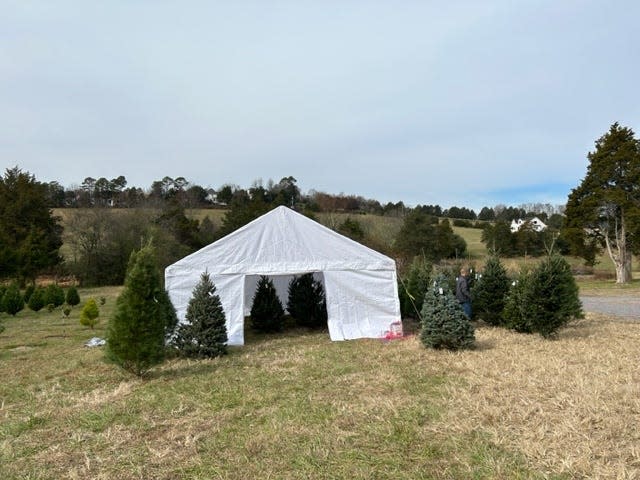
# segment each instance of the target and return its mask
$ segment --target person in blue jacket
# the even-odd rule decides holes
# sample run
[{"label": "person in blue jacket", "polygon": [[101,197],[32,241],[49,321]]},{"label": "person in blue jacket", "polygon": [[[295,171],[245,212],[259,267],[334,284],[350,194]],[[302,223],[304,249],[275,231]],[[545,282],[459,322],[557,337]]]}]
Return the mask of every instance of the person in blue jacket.
[{"label": "person in blue jacket", "polygon": [[472,314],[471,297],[468,280],[469,272],[467,268],[463,267],[460,271],[460,274],[457,279],[456,284],[456,299],[458,300],[462,307],[466,316],[470,319]]}]

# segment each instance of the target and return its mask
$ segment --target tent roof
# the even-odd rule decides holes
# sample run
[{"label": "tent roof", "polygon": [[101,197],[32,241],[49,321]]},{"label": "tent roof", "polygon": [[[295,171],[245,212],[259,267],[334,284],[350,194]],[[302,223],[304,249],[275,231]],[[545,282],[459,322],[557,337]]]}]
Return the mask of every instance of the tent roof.
[{"label": "tent roof", "polygon": [[280,206],[256,219],[238,230],[176,262],[167,268],[168,274],[175,268],[202,271],[206,268],[212,273],[221,274],[247,273],[252,274],[274,274],[301,273],[311,271],[346,270],[395,270],[395,262],[390,258],[358,243],[284,206]]}]

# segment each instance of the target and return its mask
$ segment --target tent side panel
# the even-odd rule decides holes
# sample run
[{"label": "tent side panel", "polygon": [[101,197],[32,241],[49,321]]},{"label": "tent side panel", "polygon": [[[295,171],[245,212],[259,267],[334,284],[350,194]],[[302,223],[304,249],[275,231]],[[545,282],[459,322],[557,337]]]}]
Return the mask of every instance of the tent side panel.
[{"label": "tent side panel", "polygon": [[[216,292],[219,296],[225,314],[228,338],[228,345],[244,345],[244,322],[242,301],[244,297],[244,282],[243,275],[219,275],[211,274],[211,278],[216,288]],[[184,269],[172,268],[165,271],[165,285],[180,322],[184,321],[188,305],[195,287],[199,281],[202,272]]]},{"label": "tent side panel", "polygon": [[380,270],[358,271],[346,270],[348,271],[325,271],[324,275],[327,303],[328,323],[331,340],[343,340],[361,338],[379,338],[384,336],[393,322],[401,321],[397,284],[396,270]]}]

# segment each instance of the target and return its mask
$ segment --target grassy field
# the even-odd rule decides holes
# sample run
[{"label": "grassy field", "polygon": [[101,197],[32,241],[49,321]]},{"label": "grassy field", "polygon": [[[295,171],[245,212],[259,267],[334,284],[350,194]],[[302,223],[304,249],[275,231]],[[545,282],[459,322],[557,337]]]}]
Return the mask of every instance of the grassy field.
[{"label": "grassy field", "polygon": [[640,473],[640,380],[639,361],[640,325],[591,314],[563,331],[555,342],[486,327],[477,328],[477,350],[458,353],[425,350],[414,336],[386,343],[374,339],[332,343],[326,333],[292,332],[277,336],[250,336],[246,346],[234,348],[225,358],[202,361],[171,359],[152,372],[148,379],[139,380],[104,362],[102,349],[82,346],[92,336],[102,336],[120,287],[79,291],[83,299],[105,297],[100,323],[94,331],[78,325],[79,306],[67,320],[59,312],[21,312],[15,317],[1,316],[6,328],[0,338],[0,479],[116,478],[275,479],[388,479],[636,478]]}]

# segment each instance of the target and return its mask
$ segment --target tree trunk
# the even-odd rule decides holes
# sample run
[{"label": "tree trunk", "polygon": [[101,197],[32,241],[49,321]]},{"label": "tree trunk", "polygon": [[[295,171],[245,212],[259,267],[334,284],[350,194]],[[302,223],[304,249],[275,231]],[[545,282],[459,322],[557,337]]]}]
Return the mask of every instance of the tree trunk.
[{"label": "tree trunk", "polygon": [[615,240],[613,245],[607,234],[605,237],[606,248],[614,264],[616,272],[616,284],[623,284],[631,282],[632,278],[631,262],[632,258],[632,254],[627,246],[626,231],[626,227],[623,215],[620,221],[620,226],[615,231]]}]

